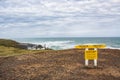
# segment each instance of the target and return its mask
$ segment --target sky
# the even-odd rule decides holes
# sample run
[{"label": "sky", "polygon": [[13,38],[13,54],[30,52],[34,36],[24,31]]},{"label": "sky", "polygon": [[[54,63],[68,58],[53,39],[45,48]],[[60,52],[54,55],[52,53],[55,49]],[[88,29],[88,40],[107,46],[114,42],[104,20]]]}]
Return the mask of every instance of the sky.
[{"label": "sky", "polygon": [[120,37],[120,0],[0,0],[0,38],[13,38],[42,37]]}]

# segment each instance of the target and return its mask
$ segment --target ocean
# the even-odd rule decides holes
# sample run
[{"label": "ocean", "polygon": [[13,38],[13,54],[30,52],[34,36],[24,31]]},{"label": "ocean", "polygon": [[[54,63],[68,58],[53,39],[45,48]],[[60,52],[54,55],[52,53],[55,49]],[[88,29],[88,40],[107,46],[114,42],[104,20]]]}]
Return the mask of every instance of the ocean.
[{"label": "ocean", "polygon": [[46,47],[56,50],[70,49],[75,47],[76,45],[83,44],[106,44],[107,46],[107,48],[116,49],[120,49],[120,37],[60,37],[56,38],[16,38],[12,40],[15,40],[22,43],[28,43],[37,44],[41,44],[42,46],[46,45]]}]

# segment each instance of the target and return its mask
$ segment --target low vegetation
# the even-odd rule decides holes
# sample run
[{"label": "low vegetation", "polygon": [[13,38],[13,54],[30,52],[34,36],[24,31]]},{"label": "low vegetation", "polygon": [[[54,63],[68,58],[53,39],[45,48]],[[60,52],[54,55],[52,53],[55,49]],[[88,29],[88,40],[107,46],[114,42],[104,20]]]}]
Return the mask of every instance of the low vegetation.
[{"label": "low vegetation", "polygon": [[0,39],[0,46],[11,47],[17,47],[19,43],[15,41],[7,39]]},{"label": "low vegetation", "polygon": [[[20,46],[20,44],[23,44],[18,42],[17,42],[13,40],[5,39],[0,39],[0,56],[12,56],[24,54],[27,54],[39,52],[49,51],[51,49],[41,50],[28,50],[22,47],[26,47],[23,45]],[[41,47],[43,46],[38,45]],[[32,45],[31,43],[30,45]],[[26,42],[26,44],[27,44],[27,43]]]},{"label": "low vegetation", "polygon": [[0,46],[0,56],[12,56],[24,54],[29,54],[39,52],[49,51],[47,50],[28,50],[22,49],[11,47]]},{"label": "low vegetation", "polygon": [[93,65],[93,61],[89,61],[89,67],[85,67],[84,64],[84,50],[70,49],[69,50],[45,51],[31,54],[27,54],[14,56],[4,57],[0,57],[0,80],[120,80],[120,54],[120,50],[115,50],[107,49],[99,50],[99,56],[98,63],[98,67],[94,67]]}]

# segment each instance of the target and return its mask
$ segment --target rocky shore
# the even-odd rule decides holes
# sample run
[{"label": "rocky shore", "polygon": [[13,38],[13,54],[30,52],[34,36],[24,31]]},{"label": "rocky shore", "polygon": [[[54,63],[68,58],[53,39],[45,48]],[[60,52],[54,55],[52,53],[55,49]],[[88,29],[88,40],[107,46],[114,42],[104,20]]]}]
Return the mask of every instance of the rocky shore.
[{"label": "rocky shore", "polygon": [[46,50],[51,49],[45,46],[36,44],[26,43],[21,43],[13,40],[5,39],[0,39],[0,46],[11,47],[22,49],[31,50],[37,50],[46,49],[44,50],[48,49]]},{"label": "rocky shore", "polygon": [[98,67],[93,67],[93,63],[94,62],[90,61],[89,67],[85,67],[84,64],[84,50],[74,49],[69,49],[69,50],[45,51],[37,53],[20,55],[16,56],[6,57],[0,57],[0,80],[120,80],[120,50],[110,49],[103,49],[99,50]]}]

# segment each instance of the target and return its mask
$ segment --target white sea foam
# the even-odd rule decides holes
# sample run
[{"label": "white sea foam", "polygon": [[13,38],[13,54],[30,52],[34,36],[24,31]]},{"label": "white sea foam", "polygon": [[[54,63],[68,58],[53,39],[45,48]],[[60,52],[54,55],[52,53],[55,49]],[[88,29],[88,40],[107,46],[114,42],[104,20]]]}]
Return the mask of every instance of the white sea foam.
[{"label": "white sea foam", "polygon": [[112,49],[119,49],[120,51],[120,48],[110,47],[112,46],[108,46],[105,48]]},{"label": "white sea foam", "polygon": [[[73,41],[43,41],[39,42],[28,42],[30,43],[39,45],[39,44],[46,47],[57,50],[66,49],[74,48],[76,45],[80,45],[78,44],[77,44]],[[109,44],[106,48],[113,49],[120,49],[120,48],[111,47]],[[102,43],[85,43],[88,44],[104,44]]]},{"label": "white sea foam", "polygon": [[32,44],[41,44],[43,46],[47,46],[45,47],[51,48],[57,50],[62,49],[66,49],[73,48],[75,46],[71,43],[74,43],[74,41],[45,41],[41,42],[36,42]]},{"label": "white sea foam", "polygon": [[21,39],[15,40],[19,42],[30,43],[35,44],[39,44],[43,46],[45,46],[49,48],[56,49],[54,50],[68,49],[73,48],[77,45],[84,44],[106,44],[107,47],[105,48],[114,49],[120,49],[120,42],[119,44],[120,38],[37,38],[39,39],[34,38],[30,39],[29,38],[27,39]]}]

